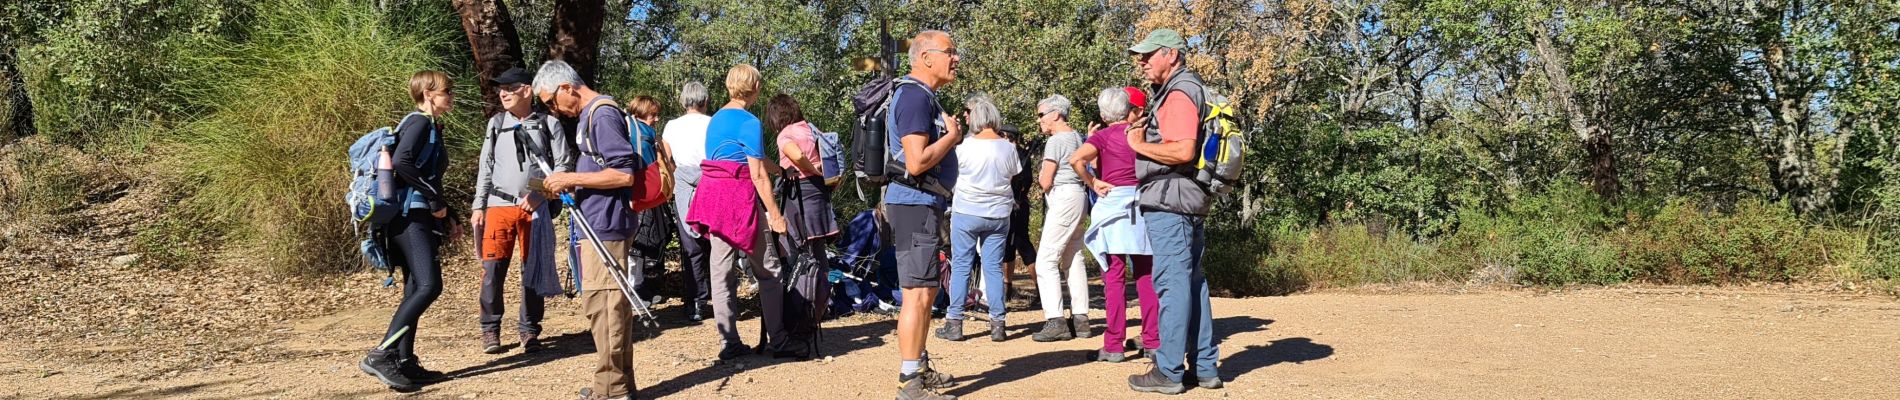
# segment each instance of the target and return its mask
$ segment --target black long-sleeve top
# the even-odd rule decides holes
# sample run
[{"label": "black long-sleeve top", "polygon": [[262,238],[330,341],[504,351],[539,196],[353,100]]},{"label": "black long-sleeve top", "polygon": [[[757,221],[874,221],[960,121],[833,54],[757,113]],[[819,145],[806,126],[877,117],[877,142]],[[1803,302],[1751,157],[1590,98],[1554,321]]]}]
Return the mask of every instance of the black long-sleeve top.
[{"label": "black long-sleeve top", "polygon": [[[446,147],[442,145],[438,128],[431,117],[413,114],[405,118],[397,135],[396,147],[392,155],[392,169],[394,173],[404,185],[418,193],[427,201],[430,212],[443,209],[446,205],[439,189],[443,173],[447,163]],[[417,165],[423,158],[422,153],[425,148],[429,148],[431,153],[428,158],[427,165]]]}]

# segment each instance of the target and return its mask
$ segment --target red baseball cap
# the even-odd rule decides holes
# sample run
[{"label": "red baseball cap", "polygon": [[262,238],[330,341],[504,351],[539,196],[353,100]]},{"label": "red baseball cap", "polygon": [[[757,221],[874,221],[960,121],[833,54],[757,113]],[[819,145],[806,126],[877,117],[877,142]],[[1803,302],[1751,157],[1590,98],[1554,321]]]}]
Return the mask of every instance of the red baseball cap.
[{"label": "red baseball cap", "polygon": [[1145,93],[1140,89],[1130,86],[1132,87],[1124,87],[1124,91],[1128,92],[1129,98],[1129,103],[1138,108],[1145,108],[1147,105],[1147,101]]}]

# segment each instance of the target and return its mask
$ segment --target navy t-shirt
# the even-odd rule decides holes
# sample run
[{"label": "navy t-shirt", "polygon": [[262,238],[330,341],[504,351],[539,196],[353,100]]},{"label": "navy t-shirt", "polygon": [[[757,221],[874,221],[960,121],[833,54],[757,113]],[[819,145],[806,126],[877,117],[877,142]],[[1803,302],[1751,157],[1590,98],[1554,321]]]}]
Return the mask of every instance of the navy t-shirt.
[{"label": "navy t-shirt", "polygon": [[[638,167],[623,111],[615,107],[600,107],[591,111],[583,110],[583,121],[579,121],[584,137],[577,137],[581,151],[588,154],[579,158],[576,167],[577,173],[590,173],[612,169],[634,176]],[[581,213],[592,225],[600,241],[622,241],[631,236],[637,226],[636,214],[631,209],[631,188],[599,189],[579,188],[574,193]],[[605,100],[612,97],[600,96]]]},{"label": "navy t-shirt", "polygon": [[[935,93],[926,86],[914,83],[914,78],[905,77],[913,82],[897,86],[892,102],[892,108],[887,116],[891,127],[888,131],[887,147],[901,165],[906,160],[901,139],[911,134],[924,135],[927,139],[926,145],[934,142],[944,135],[944,121],[940,118],[943,112],[936,102]],[[897,184],[888,185],[884,203],[894,205],[922,205],[943,208],[948,206],[949,199],[932,193]],[[926,174],[935,174],[946,189],[953,189],[956,183],[958,162],[954,151],[950,152]],[[902,169],[890,173],[903,174]]]}]

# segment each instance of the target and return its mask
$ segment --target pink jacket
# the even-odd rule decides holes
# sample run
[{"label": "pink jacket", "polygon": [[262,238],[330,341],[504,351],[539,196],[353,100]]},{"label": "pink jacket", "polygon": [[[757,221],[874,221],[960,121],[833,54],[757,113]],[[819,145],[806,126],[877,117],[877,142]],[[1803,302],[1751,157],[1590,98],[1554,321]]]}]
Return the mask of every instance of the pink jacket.
[{"label": "pink jacket", "polygon": [[750,253],[757,244],[753,240],[760,223],[757,212],[758,196],[750,175],[749,166],[743,162],[706,160],[701,163],[702,175],[686,219],[687,224],[703,236],[710,234],[729,243],[741,251]]}]

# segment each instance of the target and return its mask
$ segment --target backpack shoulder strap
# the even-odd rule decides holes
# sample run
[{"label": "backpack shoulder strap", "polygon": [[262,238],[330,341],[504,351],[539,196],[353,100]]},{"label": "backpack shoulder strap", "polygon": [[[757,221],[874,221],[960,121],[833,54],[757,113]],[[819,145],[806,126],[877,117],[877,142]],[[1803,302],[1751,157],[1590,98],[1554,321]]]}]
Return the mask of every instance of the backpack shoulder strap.
[{"label": "backpack shoulder strap", "polygon": [[606,162],[599,152],[596,141],[592,140],[591,121],[594,114],[600,107],[620,107],[611,97],[601,96],[588,105],[579,117],[576,128],[577,132],[575,136],[577,142],[584,143],[580,148],[581,152],[594,160],[598,165]]}]

